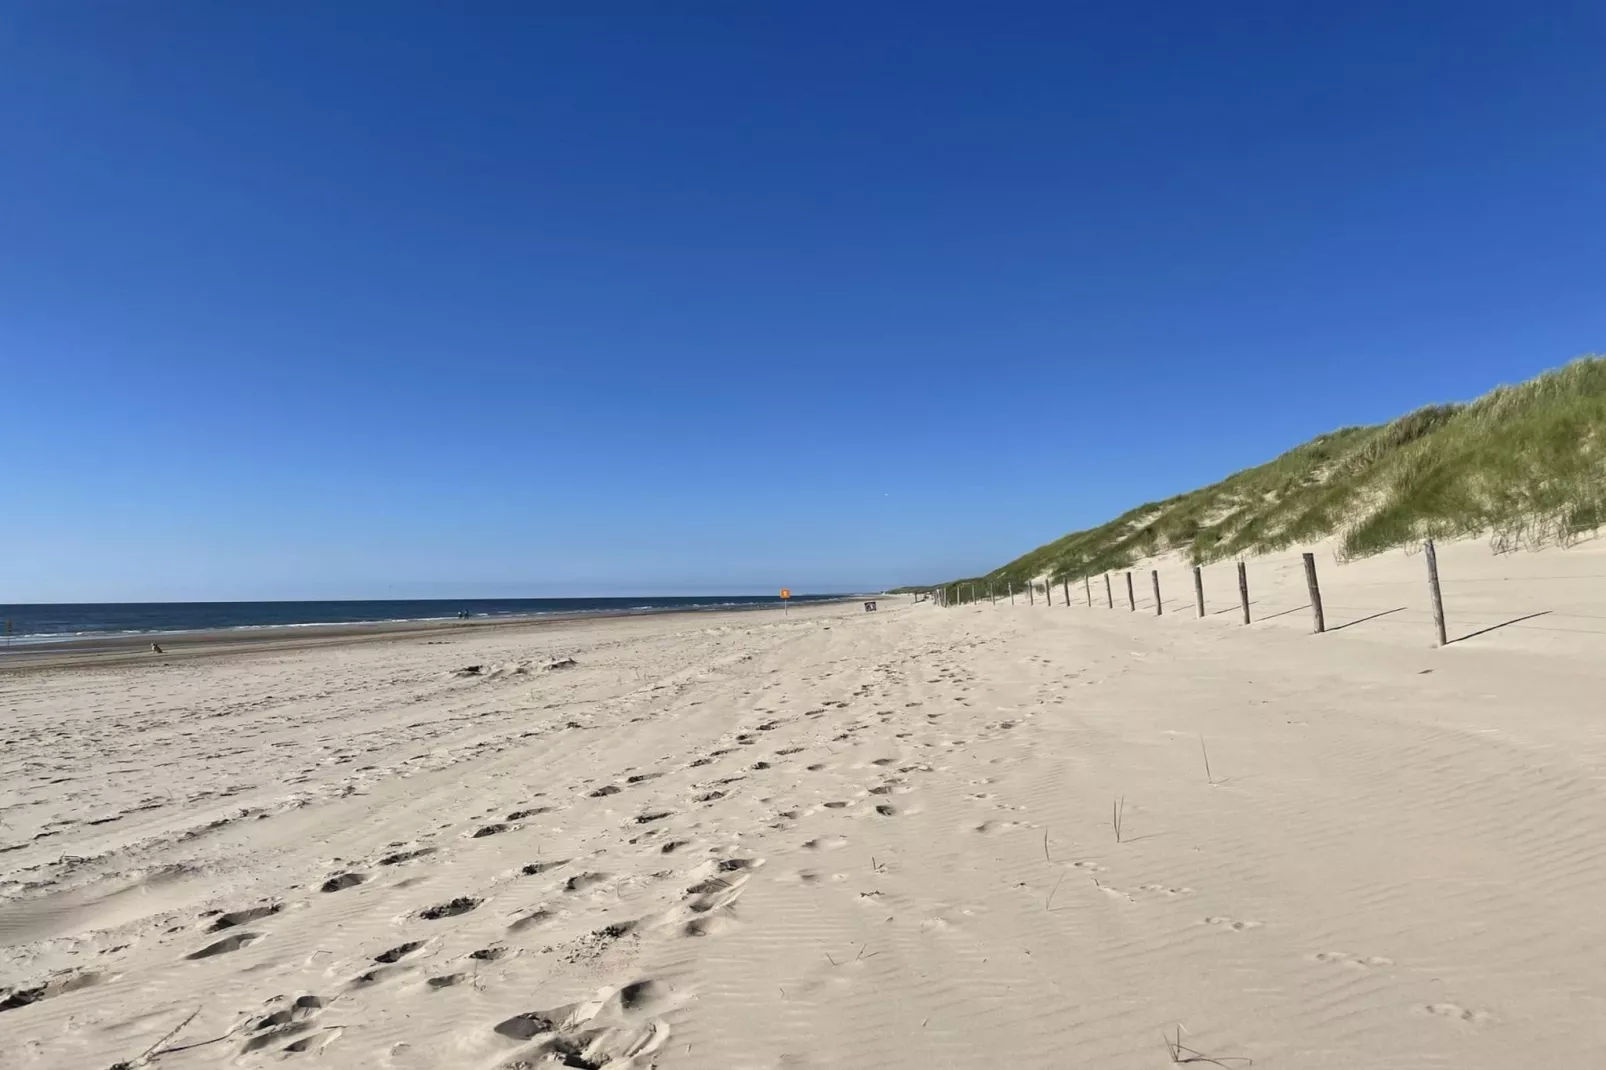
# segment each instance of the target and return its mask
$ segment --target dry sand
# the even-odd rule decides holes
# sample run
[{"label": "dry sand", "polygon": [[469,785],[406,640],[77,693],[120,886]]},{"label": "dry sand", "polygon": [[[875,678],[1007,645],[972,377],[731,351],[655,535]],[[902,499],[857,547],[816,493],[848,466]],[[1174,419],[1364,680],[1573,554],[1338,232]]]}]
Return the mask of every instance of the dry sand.
[{"label": "dry sand", "polygon": [[1257,625],[1239,625],[1231,566],[1207,569],[1208,616],[1195,619],[1188,571],[1165,561],[1165,615],[1101,605],[979,605],[947,610],[888,598],[873,616],[850,604],[794,612],[622,620],[109,667],[79,667],[0,674],[0,943],[0,1067],[320,1065],[339,1068],[664,1067],[1166,1067],[1164,1034],[1226,1067],[1584,1067],[1606,1060],[1606,913],[1598,907],[1606,880],[1606,556],[1593,548],[1496,559],[1473,543],[1442,552],[1452,638],[1543,610],[1548,614],[1434,649],[1419,556],[1321,567],[1332,635],[1311,636],[1296,554],[1251,565]]}]

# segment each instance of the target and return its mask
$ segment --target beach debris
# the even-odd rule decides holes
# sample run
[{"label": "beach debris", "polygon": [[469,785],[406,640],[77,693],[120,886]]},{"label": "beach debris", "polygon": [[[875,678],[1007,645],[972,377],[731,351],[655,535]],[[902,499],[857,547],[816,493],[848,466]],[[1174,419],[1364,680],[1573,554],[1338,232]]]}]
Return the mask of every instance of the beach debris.
[{"label": "beach debris", "polygon": [[544,666],[544,671],[553,671],[577,667],[578,663],[576,659],[572,657],[563,657],[551,661]]},{"label": "beach debris", "polygon": [[453,671],[451,675],[461,678],[481,675],[485,669],[483,665],[476,664],[463,667]]}]

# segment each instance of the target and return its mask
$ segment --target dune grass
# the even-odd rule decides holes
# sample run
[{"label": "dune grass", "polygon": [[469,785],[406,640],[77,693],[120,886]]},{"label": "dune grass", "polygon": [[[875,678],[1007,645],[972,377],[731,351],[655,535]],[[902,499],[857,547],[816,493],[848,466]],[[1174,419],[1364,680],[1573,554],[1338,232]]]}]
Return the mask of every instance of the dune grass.
[{"label": "dune grass", "polygon": [[1432,537],[1443,538],[1487,534],[1497,550],[1567,543],[1606,524],[1606,357],[1589,356],[1515,386],[1503,386],[1470,403],[1428,406],[1380,426],[1344,428],[1318,437],[1265,464],[1234,474],[1211,486],[1138,507],[1098,527],[1068,534],[986,575],[949,583],[951,599],[961,583],[1023,586],[1029,578],[1049,575],[1055,583],[1127,567],[1145,556],[1181,548],[1197,564],[1283,549],[1339,534],[1348,557],[1370,555]]}]

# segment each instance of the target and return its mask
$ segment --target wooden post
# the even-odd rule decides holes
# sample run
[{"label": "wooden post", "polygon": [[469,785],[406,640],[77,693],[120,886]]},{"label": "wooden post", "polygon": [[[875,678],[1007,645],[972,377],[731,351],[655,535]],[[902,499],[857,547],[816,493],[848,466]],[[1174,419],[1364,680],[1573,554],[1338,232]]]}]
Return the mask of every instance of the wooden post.
[{"label": "wooden post", "polygon": [[1129,610],[1135,612],[1135,600],[1133,588],[1132,574],[1128,570],[1125,574],[1126,585],[1129,602]]},{"label": "wooden post", "polygon": [[1087,603],[1088,607],[1091,607],[1092,603],[1091,596],[1090,581],[1088,577],[1084,575],[1084,585]]},{"label": "wooden post", "polygon": [[1306,552],[1302,554],[1307,582],[1308,593],[1313,611],[1315,634],[1325,633],[1325,626],[1323,610],[1313,553]]},{"label": "wooden post", "polygon": [[1051,606],[1051,579],[1045,579],[1045,604]]},{"label": "wooden post", "polygon": [[1247,580],[1246,565],[1241,560],[1237,565],[1239,590],[1242,609],[1243,622],[1246,626],[1251,623],[1250,606]]},{"label": "wooden post", "polygon": [[1029,605],[1035,605],[1035,585],[1029,578],[1028,583],[1028,587]]},{"label": "wooden post", "polygon": [[1068,577],[1062,577],[1062,592],[1064,595],[1064,603],[1068,608],[1070,604],[1068,582]]},{"label": "wooden post", "polygon": [[996,599],[993,582],[989,581],[988,585],[988,589],[990,604],[996,605]]},{"label": "wooden post", "polygon": [[1426,541],[1424,546],[1429,578],[1433,614],[1439,645],[1444,646],[1448,644],[1443,605],[1434,544],[1431,538]]},{"label": "wooden post", "polygon": [[1107,604],[1107,608],[1113,609],[1113,594],[1112,594],[1110,577],[1107,572],[1104,577],[1106,586]]},{"label": "wooden post", "polygon": [[1008,590],[1010,605],[1014,606],[1015,602],[1013,590],[1013,585],[1012,580],[1008,581]]},{"label": "wooden post", "polygon": [[1193,569],[1193,573],[1196,596],[1197,616],[1202,619],[1205,615],[1205,607],[1201,567],[1196,565]]},{"label": "wooden post", "polygon": [[1160,584],[1157,570],[1151,570],[1151,576],[1156,604],[1155,615],[1161,615],[1162,611]]}]

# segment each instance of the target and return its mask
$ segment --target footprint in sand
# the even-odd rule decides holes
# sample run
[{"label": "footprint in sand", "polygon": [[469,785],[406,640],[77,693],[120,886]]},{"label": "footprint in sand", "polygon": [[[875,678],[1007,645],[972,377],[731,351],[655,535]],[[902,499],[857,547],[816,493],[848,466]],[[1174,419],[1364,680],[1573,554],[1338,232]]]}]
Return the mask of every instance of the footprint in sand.
[{"label": "footprint in sand", "polygon": [[1425,1005],[1422,1009],[1433,1016],[1475,1024],[1484,1024],[1495,1020],[1495,1016],[1487,1010],[1465,1008],[1457,1004],[1445,1002]]},{"label": "footprint in sand", "polygon": [[388,964],[393,964],[421,949],[424,945],[422,941],[411,941],[396,946],[385,951],[374,957],[375,963]]},{"label": "footprint in sand", "polygon": [[508,925],[508,932],[519,932],[532,927],[543,924],[553,918],[555,913],[543,907],[536,909],[525,915],[516,919]]},{"label": "footprint in sand", "polygon": [[482,901],[472,897],[462,896],[453,899],[445,903],[430,907],[420,911],[418,916],[424,920],[437,920],[461,915],[473,911]]},{"label": "footprint in sand", "polygon": [[572,876],[565,881],[562,889],[566,892],[573,893],[583,891],[600,883],[606,879],[606,875],[598,872],[587,871]]},{"label": "footprint in sand", "polygon": [[343,1034],[344,1028],[340,1026],[332,1026],[317,1031],[310,1035],[297,1040],[285,1046],[282,1051],[291,1054],[299,1054],[320,1051],[336,1040]]},{"label": "footprint in sand", "polygon": [[380,982],[393,975],[411,973],[411,967],[399,965],[383,965],[370,970],[351,980],[348,984],[349,989],[363,988]]},{"label": "footprint in sand", "polygon": [[[547,1010],[527,1012],[502,1021],[492,1028],[498,1035],[518,1041],[534,1042],[535,1047],[522,1051],[519,1061],[527,1065],[546,1064],[581,1067],[597,1067],[614,1063],[634,1065],[636,1059],[656,1053],[669,1041],[670,1027],[657,1016],[680,1001],[671,988],[648,979],[613,989],[600,989],[595,999]],[[612,1023],[599,1029],[592,1026],[594,1017]]]},{"label": "footprint in sand", "polygon": [[1240,932],[1259,927],[1263,924],[1257,921],[1238,920],[1223,916],[1213,916],[1205,919],[1203,923]]},{"label": "footprint in sand", "polygon": [[997,833],[1019,827],[1019,822],[1009,821],[994,821],[988,820],[971,827],[973,831],[984,835]]},{"label": "footprint in sand", "polygon": [[313,1028],[312,1022],[321,1012],[325,1002],[321,997],[310,995],[301,995],[289,1004],[271,1012],[247,1027],[249,1036],[241,1049],[241,1055],[272,1046],[289,1037],[304,1033]]},{"label": "footprint in sand", "polygon": [[38,1001],[95,985],[109,979],[96,972],[70,969],[53,975],[42,984],[31,986],[0,989],[0,1011],[11,1010],[30,1005]]},{"label": "footprint in sand", "polygon": [[274,903],[225,913],[217,917],[209,927],[209,931],[220,931],[239,926],[258,919],[276,914],[282,909],[282,904]]},{"label": "footprint in sand", "polygon": [[325,881],[320,888],[320,892],[331,893],[357,886],[361,884],[367,879],[365,875],[352,872],[340,874]]},{"label": "footprint in sand", "polygon": [[563,859],[546,862],[535,862],[527,864],[520,869],[521,874],[527,876],[535,876],[567,864],[568,859]]},{"label": "footprint in sand", "polygon": [[189,954],[185,957],[192,960],[205,959],[236,951],[261,939],[262,933],[243,932],[226,937]]}]

